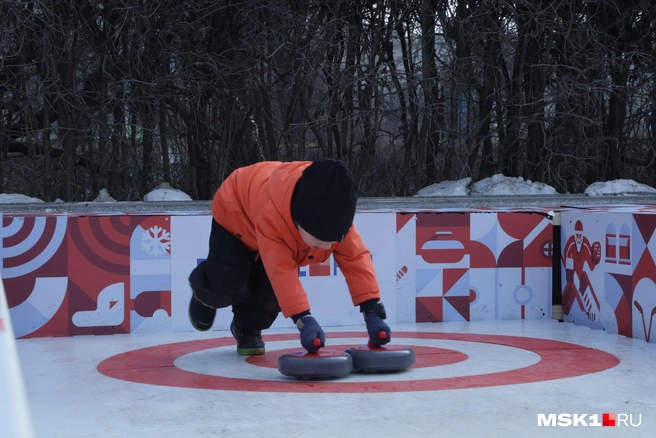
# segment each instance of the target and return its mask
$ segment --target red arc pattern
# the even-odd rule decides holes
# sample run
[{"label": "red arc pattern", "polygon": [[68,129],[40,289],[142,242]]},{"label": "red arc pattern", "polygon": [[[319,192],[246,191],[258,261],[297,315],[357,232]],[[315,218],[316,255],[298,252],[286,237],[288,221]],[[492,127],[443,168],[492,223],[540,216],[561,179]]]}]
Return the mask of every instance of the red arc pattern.
[{"label": "red arc pattern", "polygon": [[[428,333],[394,332],[395,339],[430,339],[488,343],[513,347],[531,351],[541,356],[541,360],[536,364],[521,368],[500,372],[476,375],[404,381],[349,382],[348,378],[338,381],[257,380],[205,375],[179,369],[173,363],[180,356],[207,349],[234,345],[234,338],[228,337],[184,342],[155,346],[127,352],[110,357],[98,365],[98,371],[109,377],[139,383],[175,387],[203,389],[265,392],[326,393],[404,392],[475,388],[538,382],[579,376],[606,370],[619,364],[620,360],[609,353],[579,345],[559,341],[510,336],[451,333]],[[367,338],[365,333],[340,332],[327,334],[329,338]],[[265,335],[264,341],[298,340],[298,334]]]}]

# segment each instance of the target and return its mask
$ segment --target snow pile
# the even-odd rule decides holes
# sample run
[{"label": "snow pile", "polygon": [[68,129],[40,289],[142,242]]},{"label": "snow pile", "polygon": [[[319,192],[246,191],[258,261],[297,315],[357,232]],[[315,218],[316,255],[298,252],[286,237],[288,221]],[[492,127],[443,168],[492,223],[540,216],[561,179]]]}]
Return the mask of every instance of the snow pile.
[{"label": "snow pile", "polygon": [[554,195],[559,193],[552,187],[540,182],[533,182],[529,180],[525,180],[521,177],[508,177],[498,174],[474,183],[470,186],[470,192],[472,196],[516,195]]},{"label": "snow pile", "polygon": [[621,180],[616,180],[604,182],[596,182],[587,187],[585,194],[589,196],[620,195],[653,194],[656,194],[656,189],[644,184],[638,183],[632,180],[620,179]]},{"label": "snow pile", "polygon": [[468,186],[471,181],[471,176],[463,179],[455,181],[445,181],[428,186],[418,191],[416,196],[435,197],[458,196],[467,196],[469,192]]},{"label": "snow pile", "polygon": [[42,199],[35,198],[20,194],[0,194],[0,203],[6,204],[37,203],[43,203]]},{"label": "snow pile", "polygon": [[554,195],[558,192],[552,187],[540,182],[532,182],[521,177],[507,177],[501,174],[498,174],[493,176],[471,184],[471,178],[465,178],[455,181],[445,181],[431,185],[422,189],[417,192],[417,196],[430,197],[461,196],[469,196],[522,195]]},{"label": "snow pile", "polygon": [[93,202],[116,202],[116,200],[108,193],[107,189],[101,189],[100,193],[99,193],[98,197],[95,198]]},{"label": "snow pile", "polygon": [[169,201],[190,201],[193,199],[182,191],[177,189],[172,188],[169,183],[165,182],[159,185],[158,185],[156,189],[152,191],[145,195],[144,200],[148,202]]}]

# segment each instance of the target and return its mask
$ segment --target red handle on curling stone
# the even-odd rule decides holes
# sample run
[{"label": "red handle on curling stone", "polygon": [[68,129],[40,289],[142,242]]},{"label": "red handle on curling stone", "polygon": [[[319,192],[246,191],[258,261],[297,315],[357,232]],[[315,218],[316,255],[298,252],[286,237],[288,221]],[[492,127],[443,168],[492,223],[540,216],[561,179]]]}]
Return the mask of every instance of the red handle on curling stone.
[{"label": "red handle on curling stone", "polygon": [[[378,339],[385,339],[387,338],[387,334],[386,332],[381,330],[377,334]],[[371,349],[381,348],[374,346],[374,345],[371,339],[368,342],[367,346]]]},{"label": "red handle on curling stone", "polygon": [[319,338],[315,338],[313,341],[314,346],[319,347],[321,346],[321,340]]}]

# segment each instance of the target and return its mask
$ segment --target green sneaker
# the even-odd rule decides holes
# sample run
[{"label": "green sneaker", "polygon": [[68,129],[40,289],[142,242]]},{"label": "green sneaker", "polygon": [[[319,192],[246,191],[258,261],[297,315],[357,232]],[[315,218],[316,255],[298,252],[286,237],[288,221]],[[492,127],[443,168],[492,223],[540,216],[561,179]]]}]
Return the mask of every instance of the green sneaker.
[{"label": "green sneaker", "polygon": [[255,355],[261,355],[265,354],[265,345],[262,339],[260,330],[256,330],[246,329],[240,326],[233,320],[230,327],[231,332],[237,343],[237,350],[240,355],[250,356]]}]

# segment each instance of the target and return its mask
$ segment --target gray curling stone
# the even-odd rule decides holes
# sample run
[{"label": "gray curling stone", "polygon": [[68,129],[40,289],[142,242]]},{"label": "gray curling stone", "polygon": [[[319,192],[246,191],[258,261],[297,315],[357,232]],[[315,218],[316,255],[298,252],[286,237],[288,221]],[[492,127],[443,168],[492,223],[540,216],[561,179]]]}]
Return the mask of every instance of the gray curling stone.
[{"label": "gray curling stone", "polygon": [[299,379],[307,378],[310,379],[324,379],[341,377],[349,374],[353,368],[353,361],[351,355],[342,352],[330,350],[320,350],[315,353],[308,353],[305,351],[294,352],[281,355],[278,360],[278,369],[281,374]]},{"label": "gray curling stone", "polygon": [[362,372],[387,372],[402,371],[411,367],[415,362],[415,354],[411,347],[403,346],[393,346],[371,347],[367,345],[348,348],[345,352],[351,356],[353,360],[353,369]]}]

